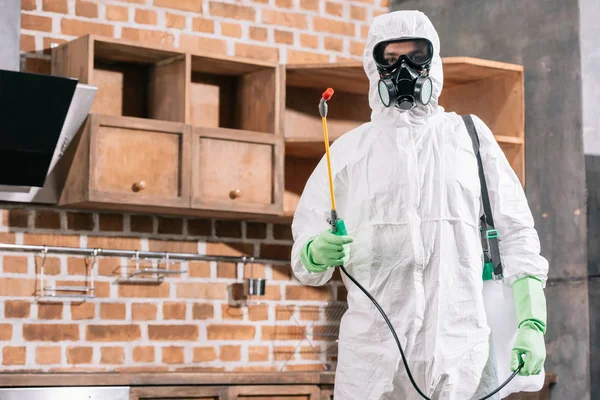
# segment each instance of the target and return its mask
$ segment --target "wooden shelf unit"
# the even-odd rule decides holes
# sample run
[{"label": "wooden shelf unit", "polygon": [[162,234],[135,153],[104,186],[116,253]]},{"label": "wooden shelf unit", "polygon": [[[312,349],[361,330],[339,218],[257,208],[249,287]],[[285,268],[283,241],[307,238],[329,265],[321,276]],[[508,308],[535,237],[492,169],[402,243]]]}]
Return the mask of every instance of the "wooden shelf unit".
[{"label": "wooden shelf unit", "polygon": [[[67,153],[74,160],[59,204],[71,207],[138,211],[289,222],[308,178],[324,153],[321,121],[317,108],[322,92],[331,85],[335,90],[335,106],[329,109],[328,124],[331,143],[347,132],[370,120],[371,110],[368,103],[369,82],[360,63],[283,65],[257,60],[194,51],[186,52],[88,34],[52,49],[52,74],[76,78],[99,88],[89,119]],[[439,103],[448,111],[477,114],[489,127],[524,185],[524,106],[523,67],[516,65],[464,57],[443,58],[445,86]],[[139,189],[141,180],[147,185]]]}]

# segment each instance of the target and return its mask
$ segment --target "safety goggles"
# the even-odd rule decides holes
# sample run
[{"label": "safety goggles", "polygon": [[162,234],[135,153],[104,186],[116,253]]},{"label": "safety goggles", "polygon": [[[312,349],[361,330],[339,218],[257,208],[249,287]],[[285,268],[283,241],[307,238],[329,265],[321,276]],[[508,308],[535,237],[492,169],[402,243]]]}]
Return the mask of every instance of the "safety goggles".
[{"label": "safety goggles", "polygon": [[407,38],[405,39],[400,38],[383,41],[377,44],[373,51],[373,57],[378,68],[382,71],[387,72],[395,69],[403,61],[407,61],[415,67],[420,68],[427,68],[431,62],[433,57],[433,45],[428,39],[422,38]]}]

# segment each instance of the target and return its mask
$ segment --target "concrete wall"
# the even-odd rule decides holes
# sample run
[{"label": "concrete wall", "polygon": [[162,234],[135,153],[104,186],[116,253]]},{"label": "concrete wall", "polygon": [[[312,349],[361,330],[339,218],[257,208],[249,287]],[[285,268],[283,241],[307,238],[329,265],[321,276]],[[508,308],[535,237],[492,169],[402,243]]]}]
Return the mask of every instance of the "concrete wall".
[{"label": "concrete wall", "polygon": [[[589,286],[590,338],[590,367],[591,377],[600,377],[600,115],[598,111],[600,107],[600,25],[597,20],[600,15],[600,2],[596,0],[579,0],[580,16],[580,31],[583,127],[584,147],[586,166],[586,177],[588,204],[588,262]],[[593,397],[600,399],[600,378],[591,380],[591,392]]]},{"label": "concrete wall", "polygon": [[470,56],[521,64],[525,67],[526,145],[527,194],[540,236],[543,254],[550,262],[550,277],[546,291],[549,311],[546,340],[548,351],[546,370],[558,373],[559,382],[553,390],[553,399],[590,399],[588,291],[586,241],[585,175],[582,132],[581,63],[579,40],[579,3],[559,0],[504,1],[456,0],[397,0],[392,2],[392,9],[418,9],[426,13],[435,25],[440,36],[442,56]]}]

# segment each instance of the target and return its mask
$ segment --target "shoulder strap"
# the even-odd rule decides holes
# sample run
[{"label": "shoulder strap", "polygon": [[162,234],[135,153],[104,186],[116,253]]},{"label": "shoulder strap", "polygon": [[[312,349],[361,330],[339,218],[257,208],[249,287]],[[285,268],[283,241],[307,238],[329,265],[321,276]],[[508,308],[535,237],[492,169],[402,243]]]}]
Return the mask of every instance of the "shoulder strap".
[{"label": "shoulder strap", "polygon": [[471,139],[475,155],[477,159],[479,176],[481,188],[481,194],[484,212],[482,218],[483,231],[488,246],[485,250],[489,251],[490,261],[492,263],[494,276],[497,278],[502,276],[502,267],[500,258],[497,229],[495,229],[490,201],[481,157],[479,149],[479,138],[471,115],[463,115],[462,117]]}]

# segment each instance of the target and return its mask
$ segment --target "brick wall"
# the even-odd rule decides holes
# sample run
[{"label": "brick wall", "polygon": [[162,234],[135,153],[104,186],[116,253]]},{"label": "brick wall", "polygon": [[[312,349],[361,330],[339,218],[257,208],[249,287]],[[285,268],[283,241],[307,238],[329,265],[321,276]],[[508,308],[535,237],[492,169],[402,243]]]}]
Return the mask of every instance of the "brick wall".
[{"label": "brick wall", "polygon": [[[172,265],[185,273],[168,277],[159,285],[117,284],[115,280],[134,265],[130,259],[99,258],[96,267],[96,298],[82,303],[39,303],[34,301],[34,294],[39,293],[42,255],[22,253],[3,253],[0,262],[0,370],[81,371],[168,371],[201,370],[235,371],[246,370],[321,370],[324,365],[334,368],[335,340],[340,313],[344,308],[345,289],[338,275],[327,287],[315,288],[301,286],[292,276],[289,266],[254,265],[254,276],[267,278],[266,296],[261,303],[239,308],[228,307],[226,287],[236,281],[236,265],[211,262],[188,262]],[[281,258],[289,257],[291,242],[290,227],[285,225],[127,214],[86,213],[45,208],[9,208],[1,211],[0,243],[115,248]],[[46,286],[66,282],[84,284],[86,269],[91,263],[90,258],[62,255],[47,255],[45,266]],[[245,276],[250,272],[246,265]]]},{"label": "brick wall", "polygon": [[[303,287],[291,276],[290,267],[255,266],[255,273],[268,280],[266,300],[261,304],[240,309],[227,307],[227,286],[235,281],[236,265],[192,262],[178,265],[187,272],[169,277],[159,286],[115,284],[120,270],[132,264],[126,259],[100,258],[97,267],[97,299],[80,304],[43,304],[34,302],[34,294],[39,288],[40,255],[3,253],[0,260],[0,370],[85,371],[127,370],[299,370],[322,369],[324,364],[334,368],[336,325],[344,306],[345,290],[338,276],[324,288]],[[211,52],[274,60],[285,63],[348,61],[361,58],[369,22],[374,16],[387,11],[389,0],[22,0],[22,21],[21,50],[25,53],[38,52],[37,57],[25,57],[27,71],[48,73],[48,47],[89,33],[188,49],[201,48]],[[289,226],[254,223],[174,218],[147,215],[84,213],[46,208],[9,208],[1,211],[0,242],[15,243],[173,251],[288,258],[292,242]],[[45,269],[50,283],[81,282],[90,259],[51,254],[46,260]],[[312,345],[302,338],[310,336]]]},{"label": "brick wall", "polygon": [[21,51],[30,52],[50,48],[53,43],[60,43],[88,33],[189,49],[200,48],[213,52],[272,60],[287,63],[346,61],[350,59],[360,59],[370,20],[375,16],[388,11],[389,0],[242,0],[236,1],[200,0],[22,0],[22,26]]}]

